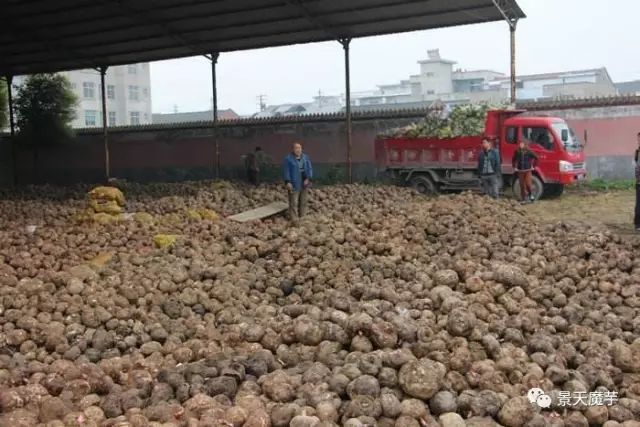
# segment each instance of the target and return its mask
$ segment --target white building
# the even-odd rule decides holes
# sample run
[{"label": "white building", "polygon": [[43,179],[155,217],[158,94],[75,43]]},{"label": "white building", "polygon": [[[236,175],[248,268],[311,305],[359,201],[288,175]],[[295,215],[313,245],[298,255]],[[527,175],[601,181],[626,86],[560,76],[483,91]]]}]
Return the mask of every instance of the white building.
[{"label": "white building", "polygon": [[474,70],[470,71],[458,69],[454,71],[455,62],[441,58],[439,50],[428,50],[428,59],[418,61],[420,68],[420,74],[410,76],[408,80],[403,80],[396,84],[379,85],[376,90],[352,94],[352,104],[356,107],[360,107],[393,104],[430,103],[437,100],[453,103],[460,103],[476,101],[477,95],[472,100],[471,92],[482,92],[487,82],[506,77],[503,73],[487,70]]},{"label": "white building", "polygon": [[[616,96],[619,91],[606,69],[602,68],[530,75],[518,75],[516,80],[516,96],[519,101],[540,101],[556,99],[571,99],[601,96]],[[511,83],[509,78],[505,77],[486,83],[481,93],[485,94],[494,93],[504,94],[509,92]]]},{"label": "white building", "polygon": [[[150,79],[150,68],[148,63],[142,63],[110,67],[107,71],[105,80],[107,109],[107,126],[122,126],[144,124],[150,124],[152,120],[152,113]],[[70,80],[72,88],[78,99],[78,104],[76,108],[76,116],[71,127],[79,128],[102,127],[101,77],[97,70],[87,69],[60,73]],[[14,85],[19,86],[27,78],[23,76],[14,80]]]},{"label": "white building", "polygon": [[420,75],[411,75],[410,79],[412,95],[416,101],[421,100],[434,100],[444,95],[453,93],[453,86],[452,75],[455,62],[442,59],[438,50],[428,50],[428,59],[419,61],[420,69]]},{"label": "white building", "polygon": [[[417,108],[429,106],[434,102],[440,102],[448,106],[463,104],[486,102],[499,104],[509,102],[511,79],[506,74],[490,70],[472,70],[454,69],[455,62],[441,58],[439,50],[429,50],[427,59],[419,61],[420,73],[394,84],[379,85],[374,90],[351,93],[351,103],[355,111],[387,110],[393,108]],[[629,82],[617,89],[605,67],[595,69],[517,76],[517,100],[521,101],[580,98],[598,96],[612,96],[620,92],[633,93],[635,88],[640,88],[640,82]],[[309,104],[290,104],[283,106],[272,106],[261,114],[262,118],[277,115],[309,114],[306,109]],[[340,98],[340,104],[333,103],[327,106],[325,112],[338,112],[343,110],[347,102],[343,93]]]}]

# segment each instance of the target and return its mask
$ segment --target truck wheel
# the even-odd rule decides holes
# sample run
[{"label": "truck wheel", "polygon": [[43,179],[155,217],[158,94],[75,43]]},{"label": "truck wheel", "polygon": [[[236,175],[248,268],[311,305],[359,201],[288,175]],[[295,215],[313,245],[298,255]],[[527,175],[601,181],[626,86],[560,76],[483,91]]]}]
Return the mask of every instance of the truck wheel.
[{"label": "truck wheel", "polygon": [[542,197],[546,199],[558,198],[559,197],[563,194],[564,190],[564,185],[560,184],[546,184],[548,185],[544,185],[544,191]]},{"label": "truck wheel", "polygon": [[411,178],[410,183],[412,188],[413,188],[420,193],[426,195],[433,195],[438,194],[438,188],[430,177],[423,175],[419,175]]},{"label": "truck wheel", "polygon": [[[535,201],[541,198],[544,192],[544,186],[542,182],[535,174],[532,178],[532,191]],[[512,184],[512,189],[513,193],[517,200],[521,200],[521,196],[519,178],[515,178]]]}]

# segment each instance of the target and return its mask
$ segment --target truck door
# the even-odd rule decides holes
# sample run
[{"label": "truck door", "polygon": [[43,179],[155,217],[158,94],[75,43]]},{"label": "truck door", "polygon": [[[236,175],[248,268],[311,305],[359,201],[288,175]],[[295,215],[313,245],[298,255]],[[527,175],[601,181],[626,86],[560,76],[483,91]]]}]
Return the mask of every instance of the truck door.
[{"label": "truck door", "polygon": [[519,127],[515,126],[507,126],[505,130],[505,135],[503,139],[504,142],[501,145],[501,155],[502,173],[508,175],[513,174],[512,159],[514,154],[517,149],[520,138],[519,133]]},{"label": "truck door", "polygon": [[555,159],[554,153],[556,149],[553,133],[546,127],[532,126],[530,127],[522,127],[522,138],[529,143],[531,150],[538,155],[539,161],[538,169],[546,176],[540,177],[546,182],[550,178],[549,174],[552,174],[557,168],[557,159]]}]

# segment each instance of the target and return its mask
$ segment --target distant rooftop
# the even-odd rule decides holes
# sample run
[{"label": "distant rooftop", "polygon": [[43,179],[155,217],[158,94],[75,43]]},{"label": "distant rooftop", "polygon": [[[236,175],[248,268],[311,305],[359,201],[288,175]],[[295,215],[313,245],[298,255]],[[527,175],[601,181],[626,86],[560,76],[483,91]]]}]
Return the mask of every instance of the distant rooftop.
[{"label": "distant rooftop", "polygon": [[633,95],[640,94],[640,80],[634,80],[636,81],[631,81],[616,83],[615,85],[621,96],[622,95]]},{"label": "distant rooftop", "polygon": [[[212,110],[207,111],[172,113],[165,114],[161,113],[152,114],[152,124],[158,124],[185,123],[189,122],[212,121]],[[218,110],[218,120],[231,120],[240,118],[240,116],[231,109],[227,109],[223,110]]]},{"label": "distant rooftop", "polygon": [[440,54],[439,49],[428,50],[428,59],[418,61],[419,64],[438,63],[454,64],[457,62],[453,61],[447,60],[441,58]]},{"label": "distant rooftop", "polygon": [[574,70],[561,72],[544,73],[540,74],[522,75],[517,75],[518,80],[542,80],[558,78],[569,75],[573,75],[594,74],[603,73],[610,79],[608,71],[604,66],[600,68],[578,70]]}]

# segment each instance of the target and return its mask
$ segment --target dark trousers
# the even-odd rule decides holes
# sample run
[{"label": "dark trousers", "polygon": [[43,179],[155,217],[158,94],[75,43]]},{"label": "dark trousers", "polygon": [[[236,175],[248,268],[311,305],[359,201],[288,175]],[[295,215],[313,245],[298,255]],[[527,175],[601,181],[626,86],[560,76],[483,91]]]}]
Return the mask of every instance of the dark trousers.
[{"label": "dark trousers", "polygon": [[248,181],[253,185],[258,185],[258,171],[254,170],[249,170],[247,171],[248,177]]},{"label": "dark trousers", "polygon": [[635,207],[634,224],[636,228],[640,228],[640,183],[636,183],[636,200]]},{"label": "dark trousers", "polygon": [[495,175],[481,175],[480,178],[481,189],[483,193],[495,199],[499,199],[499,181],[498,176],[494,174]]}]

